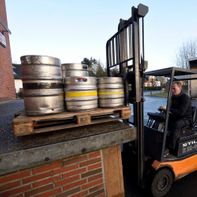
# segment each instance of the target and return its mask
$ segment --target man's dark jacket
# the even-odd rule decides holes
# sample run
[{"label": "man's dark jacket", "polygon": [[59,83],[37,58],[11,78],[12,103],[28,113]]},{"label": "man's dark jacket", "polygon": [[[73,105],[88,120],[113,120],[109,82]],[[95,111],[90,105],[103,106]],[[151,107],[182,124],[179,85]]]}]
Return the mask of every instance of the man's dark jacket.
[{"label": "man's dark jacket", "polygon": [[192,110],[190,97],[186,94],[182,92],[178,95],[173,95],[171,98],[170,116],[170,118],[171,118],[176,121],[176,120],[183,119],[191,121],[192,119]]}]

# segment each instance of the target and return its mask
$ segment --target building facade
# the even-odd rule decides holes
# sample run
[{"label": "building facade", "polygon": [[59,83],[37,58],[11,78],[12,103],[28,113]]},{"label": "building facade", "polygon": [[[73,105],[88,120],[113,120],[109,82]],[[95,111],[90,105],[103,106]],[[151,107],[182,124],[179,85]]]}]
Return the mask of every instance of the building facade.
[{"label": "building facade", "polygon": [[4,100],[8,100],[16,98],[15,88],[14,81],[12,65],[11,54],[9,38],[9,32],[7,32],[7,26],[8,28],[6,9],[5,0],[0,0],[0,31],[1,35],[5,36],[6,43],[6,47],[2,47],[4,46],[0,45],[0,101]]}]

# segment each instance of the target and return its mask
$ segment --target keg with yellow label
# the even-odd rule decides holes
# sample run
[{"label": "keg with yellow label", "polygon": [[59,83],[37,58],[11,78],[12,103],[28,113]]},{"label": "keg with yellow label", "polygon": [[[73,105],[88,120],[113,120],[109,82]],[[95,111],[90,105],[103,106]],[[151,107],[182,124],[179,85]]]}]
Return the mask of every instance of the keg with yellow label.
[{"label": "keg with yellow label", "polygon": [[99,103],[99,107],[104,107],[102,108],[109,107],[116,107],[123,106],[124,104],[124,94],[123,81],[121,77],[104,77],[98,79],[98,91]]},{"label": "keg with yellow label", "polygon": [[65,80],[65,95],[66,107],[68,111],[78,111],[94,109],[98,107],[98,100],[97,93],[96,78],[94,77],[66,77]]}]

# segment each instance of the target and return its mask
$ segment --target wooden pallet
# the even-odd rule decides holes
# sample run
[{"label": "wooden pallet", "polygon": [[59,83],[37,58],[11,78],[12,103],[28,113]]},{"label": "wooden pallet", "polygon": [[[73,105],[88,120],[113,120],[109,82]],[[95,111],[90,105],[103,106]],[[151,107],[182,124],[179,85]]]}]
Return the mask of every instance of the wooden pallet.
[{"label": "wooden pallet", "polygon": [[29,134],[41,133],[60,130],[64,130],[70,128],[78,127],[86,125],[90,125],[94,124],[107,122],[112,121],[119,119],[127,119],[130,117],[131,113],[130,107],[120,107],[118,108],[98,108],[92,111],[74,112],[64,112],[59,114],[42,116],[27,116],[23,114],[19,115],[13,119],[13,130],[15,135],[18,136],[31,135]]}]

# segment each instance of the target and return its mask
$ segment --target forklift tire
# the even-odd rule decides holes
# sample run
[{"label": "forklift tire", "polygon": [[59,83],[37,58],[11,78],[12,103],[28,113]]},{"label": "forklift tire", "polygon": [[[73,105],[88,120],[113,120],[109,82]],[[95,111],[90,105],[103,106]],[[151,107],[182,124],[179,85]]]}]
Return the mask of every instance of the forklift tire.
[{"label": "forklift tire", "polygon": [[162,197],[166,195],[169,191],[173,183],[173,179],[174,179],[172,172],[168,169],[166,168],[164,168],[160,170],[156,172],[156,173],[153,178],[151,185],[151,190],[152,196],[157,197]]}]

